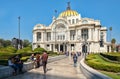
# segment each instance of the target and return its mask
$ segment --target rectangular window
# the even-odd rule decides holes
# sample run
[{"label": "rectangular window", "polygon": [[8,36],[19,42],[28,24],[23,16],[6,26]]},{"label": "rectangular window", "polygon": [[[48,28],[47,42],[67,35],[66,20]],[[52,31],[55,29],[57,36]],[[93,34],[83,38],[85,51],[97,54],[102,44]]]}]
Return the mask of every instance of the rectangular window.
[{"label": "rectangular window", "polygon": [[76,23],[75,22],[73,18],[72,20],[72,24]]},{"label": "rectangular window", "polygon": [[70,25],[71,24],[71,20],[69,20]]},{"label": "rectangular window", "polygon": [[41,32],[37,32],[37,41],[41,41]]},{"label": "rectangular window", "polygon": [[63,40],[65,40],[65,35],[63,35]]},{"label": "rectangular window", "polygon": [[75,30],[70,30],[70,40],[75,40],[75,37],[76,33],[75,35]]},{"label": "rectangular window", "polygon": [[51,32],[47,32],[47,41],[51,40]]},{"label": "rectangular window", "polygon": [[79,19],[78,21],[78,17],[76,20],[76,23],[78,23]]},{"label": "rectangular window", "polygon": [[82,29],[81,31],[81,35],[83,40],[87,40],[88,38],[88,29]]}]

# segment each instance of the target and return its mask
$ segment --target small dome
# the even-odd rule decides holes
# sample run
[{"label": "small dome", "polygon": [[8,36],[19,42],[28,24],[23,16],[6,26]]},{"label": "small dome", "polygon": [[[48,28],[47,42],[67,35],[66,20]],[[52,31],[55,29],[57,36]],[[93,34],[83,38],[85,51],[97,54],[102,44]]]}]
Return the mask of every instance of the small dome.
[{"label": "small dome", "polygon": [[79,15],[78,12],[77,12],[73,10],[67,10],[65,11],[61,13],[60,13],[59,17],[63,17],[74,16],[78,16]]}]

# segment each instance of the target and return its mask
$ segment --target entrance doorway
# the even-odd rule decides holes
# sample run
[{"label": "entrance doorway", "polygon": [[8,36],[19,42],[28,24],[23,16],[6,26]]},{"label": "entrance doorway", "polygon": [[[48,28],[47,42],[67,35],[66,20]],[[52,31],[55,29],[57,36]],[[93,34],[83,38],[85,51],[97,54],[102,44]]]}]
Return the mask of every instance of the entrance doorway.
[{"label": "entrance doorway", "polygon": [[83,53],[87,53],[87,46],[85,45],[82,46],[82,51]]},{"label": "entrance doorway", "polygon": [[63,45],[60,45],[60,51],[64,52],[63,51]]}]

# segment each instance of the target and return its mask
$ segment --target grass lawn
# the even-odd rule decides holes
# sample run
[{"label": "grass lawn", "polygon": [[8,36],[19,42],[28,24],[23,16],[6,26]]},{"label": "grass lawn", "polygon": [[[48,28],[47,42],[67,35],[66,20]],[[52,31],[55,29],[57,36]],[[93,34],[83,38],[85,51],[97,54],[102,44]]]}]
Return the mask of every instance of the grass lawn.
[{"label": "grass lawn", "polygon": [[111,72],[101,71],[100,72],[112,78],[113,79],[120,79],[120,72],[118,76],[118,73]]}]

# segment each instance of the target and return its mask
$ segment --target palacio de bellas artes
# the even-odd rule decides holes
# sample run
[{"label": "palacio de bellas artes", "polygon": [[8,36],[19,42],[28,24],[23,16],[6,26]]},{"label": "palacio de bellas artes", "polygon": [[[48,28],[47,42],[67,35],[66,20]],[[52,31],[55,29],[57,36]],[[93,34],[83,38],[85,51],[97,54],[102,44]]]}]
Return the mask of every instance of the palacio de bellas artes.
[{"label": "palacio de bellas artes", "polygon": [[50,51],[61,52],[69,51],[70,52],[74,51],[85,52],[93,53],[93,52],[97,53],[98,52],[109,52],[111,51],[110,42],[107,42],[107,28],[101,25],[101,24],[100,20],[95,20],[92,18],[85,18],[81,16],[82,15],[77,12],[78,11],[72,10],[70,3],[68,3],[67,6],[66,10],[60,13],[59,16],[54,16],[51,24],[48,25],[50,26],[46,26],[43,24],[36,24],[33,29],[33,49],[38,48],[36,47],[41,47],[45,49]]}]

